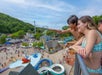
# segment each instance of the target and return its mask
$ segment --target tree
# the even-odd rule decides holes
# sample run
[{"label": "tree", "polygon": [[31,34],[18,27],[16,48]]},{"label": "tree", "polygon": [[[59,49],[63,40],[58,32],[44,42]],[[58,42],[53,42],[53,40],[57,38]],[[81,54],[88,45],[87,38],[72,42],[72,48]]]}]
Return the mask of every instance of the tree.
[{"label": "tree", "polygon": [[18,30],[20,31],[13,33],[11,37],[16,39],[17,38],[23,38],[25,34],[26,33],[22,30]]},{"label": "tree", "polygon": [[57,33],[53,31],[49,30],[47,30],[46,35],[51,36],[55,36]]},{"label": "tree", "polygon": [[4,34],[2,34],[0,38],[0,44],[4,44],[6,41],[6,37],[8,37]]},{"label": "tree", "polygon": [[38,40],[39,40],[42,35],[42,33],[36,32],[36,34],[34,34],[34,38]]},{"label": "tree", "polygon": [[98,21],[101,20],[102,20],[102,15],[98,16],[94,16],[92,17],[95,23],[98,25]]},{"label": "tree", "polygon": [[0,14],[0,32],[3,33],[12,33],[16,32],[20,30],[24,30],[26,32],[29,30],[33,31],[34,26],[28,23],[26,23],[17,19],[5,14],[1,13]]},{"label": "tree", "polygon": [[19,30],[18,33],[18,38],[23,38],[25,34],[24,30]]},{"label": "tree", "polygon": [[29,46],[29,43],[24,42],[23,41],[22,46]]},{"label": "tree", "polygon": [[69,28],[68,26],[63,26],[62,29],[65,30]]}]

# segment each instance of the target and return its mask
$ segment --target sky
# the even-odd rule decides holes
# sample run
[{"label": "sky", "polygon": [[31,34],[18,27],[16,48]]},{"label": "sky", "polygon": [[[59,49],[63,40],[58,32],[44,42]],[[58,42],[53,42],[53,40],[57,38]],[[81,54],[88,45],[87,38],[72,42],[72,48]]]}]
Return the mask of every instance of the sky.
[{"label": "sky", "polygon": [[35,21],[35,25],[38,27],[45,27],[57,29],[61,29],[63,26],[67,25],[67,22],[66,22],[69,17],[74,14],[75,15],[77,15],[79,17],[86,15],[94,16],[97,15],[102,15],[102,0],[0,0],[0,12],[3,13],[7,14],[11,16],[19,19],[23,21],[31,24],[34,25],[34,21]]}]

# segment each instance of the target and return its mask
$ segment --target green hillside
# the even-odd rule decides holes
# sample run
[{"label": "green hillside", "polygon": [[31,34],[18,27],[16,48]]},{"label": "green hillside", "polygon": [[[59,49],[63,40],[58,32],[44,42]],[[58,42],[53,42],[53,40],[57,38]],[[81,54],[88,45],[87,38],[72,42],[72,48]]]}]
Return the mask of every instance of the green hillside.
[{"label": "green hillside", "polygon": [[31,30],[31,32],[34,28],[34,26],[28,23],[26,23],[17,19],[5,14],[1,13],[0,14],[0,33],[12,33],[16,32],[20,30],[24,30],[25,32],[29,30]]}]

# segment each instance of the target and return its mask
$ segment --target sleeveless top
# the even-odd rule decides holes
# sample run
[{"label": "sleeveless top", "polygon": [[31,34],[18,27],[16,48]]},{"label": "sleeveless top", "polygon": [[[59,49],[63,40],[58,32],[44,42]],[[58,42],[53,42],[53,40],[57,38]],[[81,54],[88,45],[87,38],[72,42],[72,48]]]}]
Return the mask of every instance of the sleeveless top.
[{"label": "sleeveless top", "polygon": [[[99,43],[94,45],[93,50],[92,48],[92,52],[98,52],[102,51],[102,41]],[[102,66],[101,66],[97,69],[92,69],[88,67],[87,68],[88,72],[93,73],[95,73],[102,74]],[[81,46],[84,48],[86,45],[86,39],[84,38]],[[101,38],[102,40],[102,36],[101,33],[97,31],[99,35]]]},{"label": "sleeveless top", "polygon": [[[93,50],[92,48],[92,52],[97,52],[102,51],[102,41],[99,43],[94,45]],[[84,49],[86,45],[86,39],[84,38],[81,45]],[[101,33],[97,31],[99,35],[101,38],[102,40],[102,36]]]}]

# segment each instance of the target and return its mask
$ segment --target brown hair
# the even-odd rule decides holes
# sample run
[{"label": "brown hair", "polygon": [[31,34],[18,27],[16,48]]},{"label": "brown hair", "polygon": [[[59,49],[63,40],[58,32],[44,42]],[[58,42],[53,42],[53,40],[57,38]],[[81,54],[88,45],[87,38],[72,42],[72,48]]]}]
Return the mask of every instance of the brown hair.
[{"label": "brown hair", "polygon": [[82,16],[79,20],[84,23],[88,23],[87,28],[91,30],[92,29],[96,29],[97,30],[98,29],[96,24],[94,23],[93,19],[89,16]]},{"label": "brown hair", "polygon": [[74,24],[75,23],[77,27],[78,17],[76,15],[72,15],[67,19],[67,23],[70,24]]}]

